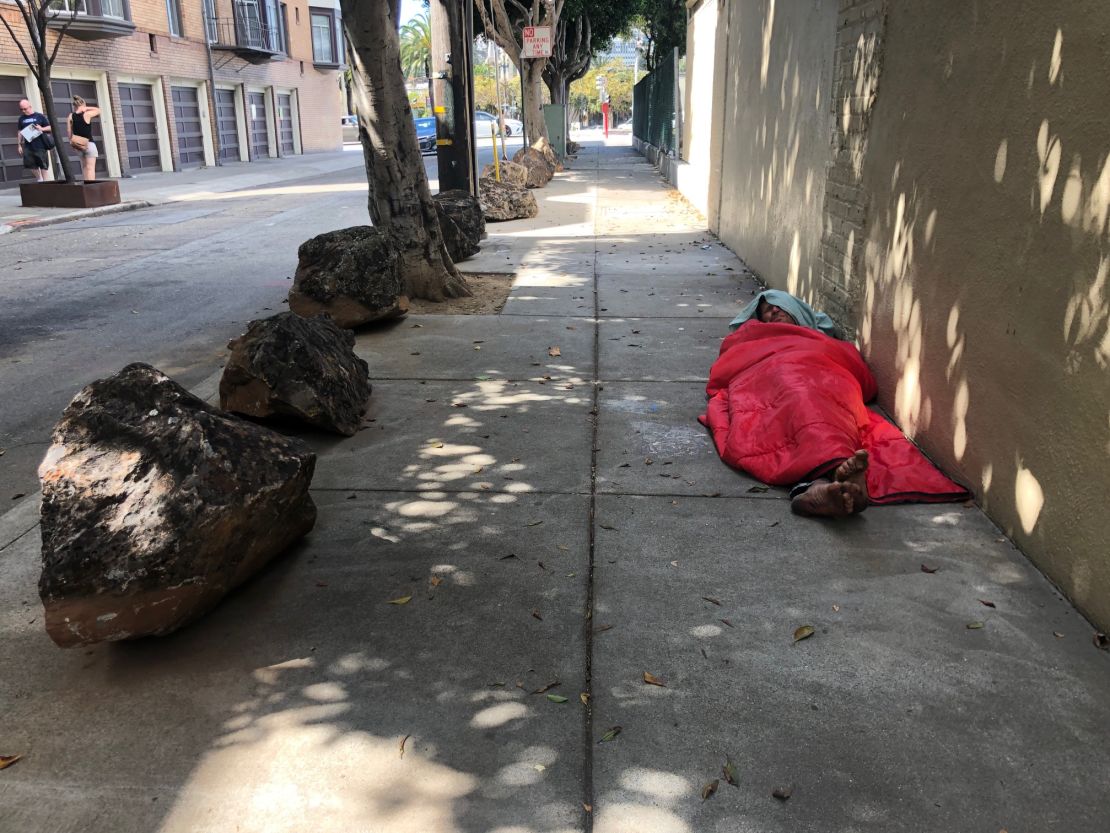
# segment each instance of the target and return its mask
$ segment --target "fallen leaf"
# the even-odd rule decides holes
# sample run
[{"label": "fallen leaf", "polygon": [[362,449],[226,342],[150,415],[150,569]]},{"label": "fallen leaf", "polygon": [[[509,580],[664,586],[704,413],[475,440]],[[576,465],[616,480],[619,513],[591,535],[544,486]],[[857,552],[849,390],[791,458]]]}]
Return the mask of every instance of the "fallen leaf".
[{"label": "fallen leaf", "polygon": [[722,619],[724,618],[718,620],[722,622],[722,623],[731,628],[734,628],[734,625],[727,619]]},{"label": "fallen leaf", "polygon": [[643,674],[643,683],[660,687],[666,687],[665,682],[661,679],[650,673],[645,671]]},{"label": "fallen leaf", "polygon": [[1093,635],[1093,643],[1095,647],[1101,650],[1110,650],[1110,638],[1105,633],[1096,631]]},{"label": "fallen leaf", "polygon": [[14,500],[21,498],[25,496],[25,493],[17,493],[13,495],[11,499]]},{"label": "fallen leaf", "polygon": [[464,408],[468,407],[466,403],[454,402],[453,401],[452,406],[452,407],[459,408]]},{"label": "fallen leaf", "polygon": [[670,565],[677,568],[679,566],[679,562],[676,560],[670,561]]},{"label": "fallen leaf", "polygon": [[400,742],[399,749],[400,757],[403,758],[405,751],[405,745],[407,741],[412,735],[405,735]]},{"label": "fallen leaf", "polygon": [[926,565],[927,564],[921,564],[920,568],[922,572],[929,574],[933,574],[937,572],[939,568]]},{"label": "fallen leaf", "polygon": [[532,527],[540,525],[544,523],[544,521],[542,520],[534,520],[536,521],[531,521],[527,523],[527,527]]},{"label": "fallen leaf", "polygon": [[548,355],[551,357],[557,357],[561,356],[561,351],[560,347],[556,346],[551,346],[548,350]]},{"label": "fallen leaf", "polygon": [[610,624],[605,624],[599,626],[595,628],[593,632],[596,634],[611,630],[613,626]]},{"label": "fallen leaf", "polygon": [[775,787],[772,791],[772,796],[783,801],[787,800],[791,797],[793,789],[793,785],[783,786]]},{"label": "fallen leaf", "polygon": [[764,493],[768,491],[769,487],[765,485],[756,485],[747,489],[747,492],[752,493]]},{"label": "fallen leaf", "polygon": [[836,604],[835,603],[832,607],[833,612],[839,612],[840,610],[840,605]]},{"label": "fallen leaf", "polygon": [[560,681],[556,679],[533,691],[532,694],[542,694],[559,685]]},{"label": "fallen leaf", "polygon": [[13,765],[21,759],[23,755],[0,755],[0,771]]},{"label": "fallen leaf", "polygon": [[590,694],[586,692],[580,692],[579,698],[583,705],[588,705],[590,698]]},{"label": "fallen leaf", "polygon": [[796,643],[812,636],[815,632],[815,628],[810,625],[803,625],[796,629],[793,634],[793,642]]},{"label": "fallen leaf", "polygon": [[611,728],[604,733],[598,743],[605,742],[611,742],[621,733],[622,727],[618,725]]},{"label": "fallen leaf", "polygon": [[556,694],[547,694],[546,696],[548,700],[554,703],[560,704],[568,702],[568,698],[564,696]]},{"label": "fallen leaf", "polygon": [[532,617],[542,622],[542,617],[538,609],[533,609],[532,614],[531,612]]},{"label": "fallen leaf", "polygon": [[739,787],[735,767],[730,758],[726,757],[726,761],[722,768],[722,773],[727,783],[734,786]]},{"label": "fallen leaf", "polygon": [[713,597],[709,597],[703,596],[702,599],[717,606],[721,606],[721,602],[717,599]]},{"label": "fallen leaf", "polygon": [[1064,638],[1065,635],[1062,633],[1057,631],[1053,631],[1053,635],[1057,638],[1060,639]]},{"label": "fallen leaf", "polygon": [[439,442],[432,444],[431,448],[442,448],[444,447],[444,443],[440,442]]},{"label": "fallen leaf", "polygon": [[623,463],[618,466],[619,467],[621,468],[630,467],[630,464],[628,463]]},{"label": "fallen leaf", "polygon": [[715,794],[719,785],[719,779],[716,779],[704,785],[700,793],[702,799],[706,800]]},{"label": "fallen leaf", "polygon": [[437,587],[441,585],[443,581],[441,577],[433,575],[429,580],[430,585],[433,587]]},{"label": "fallen leaf", "polygon": [[545,566],[542,561],[537,561],[537,566],[541,569],[546,571],[547,568]]},{"label": "fallen leaf", "polygon": [[497,560],[502,560],[517,559],[518,557],[514,554],[511,553],[509,554],[501,557]]},{"label": "fallen leaf", "polygon": [[980,629],[984,628],[984,622],[980,621],[974,621],[966,624],[966,628],[971,630]]},{"label": "fallen leaf", "polygon": [[317,587],[327,587],[329,583],[325,582],[318,581],[315,583]]},{"label": "fallen leaf", "polygon": [[394,605],[403,605],[409,603],[413,596],[409,595],[404,596],[389,600],[388,603]]},{"label": "fallen leaf", "polygon": [[647,465],[651,465],[655,462],[650,458],[646,458],[644,462],[646,466]]},{"label": "fallen leaf", "polygon": [[617,528],[610,525],[603,524],[599,524],[600,528],[606,530],[613,531],[617,531]]},{"label": "fallen leaf", "polygon": [[502,681],[503,682],[492,682],[487,684],[488,686],[493,687],[502,687],[506,684]]},{"label": "fallen leaf", "polygon": [[996,604],[989,600],[979,599],[979,603],[986,607],[991,608],[996,608]]}]

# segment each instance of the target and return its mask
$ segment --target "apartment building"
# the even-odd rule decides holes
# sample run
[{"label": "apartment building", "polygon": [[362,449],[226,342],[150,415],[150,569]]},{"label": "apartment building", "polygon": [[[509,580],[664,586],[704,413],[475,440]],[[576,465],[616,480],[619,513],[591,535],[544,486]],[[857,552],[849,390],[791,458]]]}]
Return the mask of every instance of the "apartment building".
[{"label": "apartment building", "polygon": [[[192,0],[56,0],[63,13],[51,26],[58,28],[71,18],[54,66],[52,88],[58,118],[63,121],[70,111],[72,96],[79,95],[102,110],[102,118],[94,123],[94,137],[101,151],[97,176],[116,177],[149,172],[176,171],[223,162],[247,162],[342,147],[341,118],[345,110],[341,78],[344,59],[338,0]],[[26,97],[40,110],[44,109],[36,83],[8,32],[0,28],[0,187],[16,185],[26,175],[16,149],[17,100]],[[0,0],[0,11],[21,39],[26,35],[23,22],[12,0]]]}]

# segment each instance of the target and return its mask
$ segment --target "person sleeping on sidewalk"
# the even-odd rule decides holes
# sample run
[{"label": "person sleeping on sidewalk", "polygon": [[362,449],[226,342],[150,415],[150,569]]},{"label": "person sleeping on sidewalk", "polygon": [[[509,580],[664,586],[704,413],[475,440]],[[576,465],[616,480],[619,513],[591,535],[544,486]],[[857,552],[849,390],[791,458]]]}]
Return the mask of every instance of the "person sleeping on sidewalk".
[{"label": "person sleeping on sidewalk", "polygon": [[770,485],[790,486],[791,510],[804,516],[841,517],[860,513],[870,505],[909,502],[945,502],[967,499],[968,492],[936,469],[899,429],[865,405],[878,394],[874,378],[856,347],[840,338],[833,320],[796,297],[778,290],[765,290],[758,295],[729,325],[735,331],[724,340],[707,382],[707,410],[698,420],[709,429],[723,461]]}]

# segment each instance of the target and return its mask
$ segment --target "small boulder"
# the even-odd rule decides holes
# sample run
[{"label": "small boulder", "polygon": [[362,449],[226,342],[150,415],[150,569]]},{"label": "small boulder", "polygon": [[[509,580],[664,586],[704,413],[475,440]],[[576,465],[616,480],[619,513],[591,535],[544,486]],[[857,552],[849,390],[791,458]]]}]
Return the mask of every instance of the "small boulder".
[{"label": "small boulder", "polygon": [[370,226],[356,226],[319,235],[302,243],[298,250],[298,265],[289,295],[289,309],[299,315],[310,318],[327,312],[341,328],[352,328],[369,322],[401,316],[408,312],[408,299],[404,292],[401,252],[389,234]]},{"label": "small boulder", "polygon": [[[500,162],[500,181],[506,184],[521,187],[526,187],[527,169],[522,165],[507,160]],[[487,164],[482,168],[481,177],[495,179],[495,168],[493,164]]]},{"label": "small boulder", "polygon": [[466,191],[458,189],[439,193],[433,196],[447,250],[453,262],[457,263],[479,252],[481,239],[485,236],[485,222],[478,199]]},{"label": "small boulder", "polygon": [[527,172],[525,185],[530,188],[537,188],[544,187],[552,178],[554,174],[554,167],[548,164],[548,161],[542,152],[533,147],[529,147],[520,149],[514,156],[513,161],[524,166]]},{"label": "small boulder", "polygon": [[337,326],[330,317],[322,315],[311,319],[286,311],[266,319],[251,321],[245,334],[231,341],[228,346],[231,351],[219,385],[220,405],[225,410],[258,418],[290,417],[316,427],[348,436],[357,433],[371,390],[367,363],[354,354],[355,334]]},{"label": "small boulder", "polygon": [[42,486],[41,530],[43,567],[39,587],[49,636],[61,647],[169,633],[204,614],[231,590],[312,529],[317,513],[309,492],[316,456],[301,442],[214,409],[148,364],[130,364],[113,377],[92,382],[71,401],[55,429],[49,449],[39,469]]},{"label": "small boulder", "polygon": [[553,174],[560,169],[559,160],[557,155],[547,139],[542,137],[532,144],[532,148],[537,150],[542,154]]},{"label": "small boulder", "polygon": [[488,178],[482,178],[479,182],[482,208],[486,219],[490,221],[502,221],[535,217],[538,213],[538,205],[535,197],[528,189],[510,185]]},{"label": "small boulder", "polygon": [[580,152],[581,147],[578,143],[571,140],[568,140],[566,144],[567,150],[567,155],[575,155]]}]

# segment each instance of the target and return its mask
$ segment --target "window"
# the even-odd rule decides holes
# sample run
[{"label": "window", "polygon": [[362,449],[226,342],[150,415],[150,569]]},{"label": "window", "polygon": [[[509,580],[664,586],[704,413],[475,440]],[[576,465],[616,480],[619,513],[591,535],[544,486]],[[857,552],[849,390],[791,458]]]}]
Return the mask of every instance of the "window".
[{"label": "window", "polygon": [[310,17],[314,63],[319,64],[336,66],[340,63],[338,46],[336,36],[337,32],[336,17],[335,11],[331,9],[310,8]]},{"label": "window", "polygon": [[202,5],[205,27],[206,36],[209,43],[213,44],[218,42],[218,33],[215,6],[214,0],[204,0]]},{"label": "window", "polygon": [[166,0],[168,28],[170,36],[181,37],[183,33],[179,0]]},{"label": "window", "polygon": [[108,17],[129,20],[129,14],[123,0],[54,0],[50,4],[51,8],[64,12],[93,17]]},{"label": "window", "polygon": [[[290,55],[289,35],[288,14],[287,3],[280,3],[280,10],[281,40],[281,45],[285,54]],[[303,61],[302,63],[302,75],[303,73]]]}]

